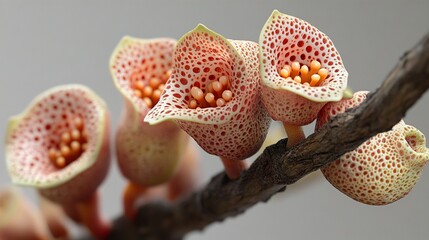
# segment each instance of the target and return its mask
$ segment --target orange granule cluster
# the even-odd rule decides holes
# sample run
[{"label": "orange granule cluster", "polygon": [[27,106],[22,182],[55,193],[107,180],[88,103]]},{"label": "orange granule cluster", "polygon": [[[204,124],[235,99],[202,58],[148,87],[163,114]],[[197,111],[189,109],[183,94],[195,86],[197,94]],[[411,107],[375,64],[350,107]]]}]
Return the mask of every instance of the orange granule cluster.
[{"label": "orange granule cluster", "polygon": [[301,83],[305,85],[314,86],[318,86],[325,80],[328,75],[328,70],[325,68],[321,68],[321,64],[318,60],[314,60],[310,63],[310,67],[304,64],[301,65],[299,62],[294,62],[290,65],[286,65],[281,69],[279,73],[281,77]]},{"label": "orange granule cluster", "polygon": [[73,125],[71,130],[63,132],[60,136],[60,142],[56,147],[52,147],[48,150],[48,154],[49,158],[54,165],[58,168],[63,168],[80,157],[83,152],[87,149],[88,136],[84,129],[83,119],[79,117],[76,117],[73,122]]},{"label": "orange granule cluster", "polygon": [[165,84],[171,75],[171,70],[170,70],[166,72],[165,72],[164,76],[159,78],[160,77],[154,77],[150,78],[148,82],[145,82],[145,81],[141,79],[137,79],[132,81],[132,87],[135,95],[143,100],[149,108],[151,108],[157,104],[160,98],[162,92],[165,86]]},{"label": "orange granule cluster", "polygon": [[198,107],[202,108],[209,107],[222,107],[231,100],[233,96],[232,92],[229,88],[229,78],[226,76],[222,76],[218,78],[220,79],[214,81],[207,85],[207,88],[205,92],[200,88],[195,86],[191,88],[191,99],[189,102],[189,108],[194,109]]}]

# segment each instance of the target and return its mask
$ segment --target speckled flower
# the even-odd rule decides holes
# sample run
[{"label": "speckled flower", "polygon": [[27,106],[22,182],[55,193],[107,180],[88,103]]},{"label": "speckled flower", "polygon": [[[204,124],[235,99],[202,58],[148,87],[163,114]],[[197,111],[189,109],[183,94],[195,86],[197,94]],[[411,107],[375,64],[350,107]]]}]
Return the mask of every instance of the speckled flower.
[{"label": "speckled flower", "polygon": [[195,29],[184,35],[179,41],[174,54],[172,74],[159,103],[149,112],[145,120],[151,124],[157,124],[166,120],[174,119],[187,133],[193,137],[204,150],[211,154],[221,157],[228,175],[232,179],[238,178],[244,167],[242,160],[254,154],[260,147],[266,135],[270,120],[265,111],[260,100],[259,65],[257,56],[258,48],[256,42],[229,40],[199,24]]},{"label": "speckled flower", "polygon": [[125,109],[116,133],[116,149],[118,164],[123,175],[129,180],[129,185],[124,192],[124,206],[125,214],[131,219],[134,214],[134,205],[137,199],[150,187],[159,185],[168,181],[176,171],[178,165],[184,154],[189,138],[174,122],[168,121],[155,126],[151,126],[143,121],[147,113],[158,101],[171,72],[173,50],[176,45],[176,40],[167,38],[149,39],[141,39],[129,37],[124,37],[113,52],[110,61],[110,71],[115,85],[125,100]]},{"label": "speckled flower", "polygon": [[[393,202],[407,195],[418,181],[424,167],[429,159],[429,150],[426,146],[425,136],[414,127],[407,125],[402,121],[393,127],[390,131],[378,134],[365,142],[353,151],[345,154],[339,159],[323,167],[322,171],[328,181],[335,187],[348,196],[360,202],[372,205],[385,205]],[[343,100],[339,102],[329,103],[323,108],[319,114],[316,129],[321,127],[332,117],[343,112],[347,109],[358,105],[365,100],[367,92],[357,92],[352,99]]]},{"label": "speckled flower", "polygon": [[275,10],[267,21],[262,30],[259,38],[260,50],[260,62],[262,86],[262,100],[273,120],[282,121],[289,136],[288,145],[293,142],[292,146],[299,142],[305,137],[299,127],[310,123],[315,120],[317,114],[326,103],[332,101],[339,101],[343,96],[343,92],[347,86],[347,78],[348,74],[343,64],[340,56],[329,37],[307,22],[298,18],[283,14]]},{"label": "speckled flower", "polygon": [[16,184],[35,187],[46,198],[61,205],[66,208],[74,208],[91,199],[106,175],[110,164],[109,131],[109,118],[105,103],[91,90],[81,85],[65,85],[53,88],[39,95],[22,114],[14,117],[9,121],[8,130],[6,138],[6,161],[12,181]]}]

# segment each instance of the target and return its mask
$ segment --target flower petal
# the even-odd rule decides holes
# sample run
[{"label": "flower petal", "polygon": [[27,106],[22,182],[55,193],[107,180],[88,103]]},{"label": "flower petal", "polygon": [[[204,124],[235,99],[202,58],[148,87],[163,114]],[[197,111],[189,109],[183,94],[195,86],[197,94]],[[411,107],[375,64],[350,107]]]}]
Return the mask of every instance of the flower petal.
[{"label": "flower petal", "polygon": [[168,121],[155,126],[151,126],[143,121],[150,107],[139,97],[135,95],[133,85],[135,80],[142,80],[145,85],[149,87],[151,78],[156,78],[165,80],[166,72],[170,71],[172,64],[172,56],[173,50],[176,45],[176,40],[167,38],[143,39],[124,37],[114,51],[111,58],[110,69],[114,83],[125,99],[125,109],[116,133],[116,149],[118,164],[123,175],[132,182],[144,186],[152,186],[164,183],[174,174],[188,142],[188,136],[173,122]]},{"label": "flower petal", "polygon": [[[218,124],[228,122],[233,116],[239,112],[239,106],[243,105],[247,93],[255,90],[257,86],[241,80],[250,78],[247,74],[245,62],[242,56],[232,44],[222,36],[214,32],[200,24],[190,32],[186,34],[179,40],[174,55],[173,71],[159,104],[151,110],[145,120],[151,124],[153,124],[170,119],[183,120],[206,124]],[[190,95],[190,91],[193,86],[197,86],[204,89],[211,80],[219,78],[221,76],[227,76],[230,78],[231,90],[234,94],[233,100],[223,107],[196,109],[191,109],[188,107]]]}]

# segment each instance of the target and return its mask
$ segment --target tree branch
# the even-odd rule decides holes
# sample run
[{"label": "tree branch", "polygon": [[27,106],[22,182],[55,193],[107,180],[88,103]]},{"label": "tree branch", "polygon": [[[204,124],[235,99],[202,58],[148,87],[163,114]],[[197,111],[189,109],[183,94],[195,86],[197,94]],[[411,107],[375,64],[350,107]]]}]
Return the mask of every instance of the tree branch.
[{"label": "tree branch", "polygon": [[316,133],[312,134],[300,144],[290,149],[285,149],[287,139],[282,140],[266,149],[243,175],[237,181],[229,181],[223,172],[213,177],[205,187],[187,198],[173,205],[168,205],[164,203],[152,203],[141,207],[134,224],[128,222],[122,217],[117,219],[109,239],[181,239],[190,231],[203,229],[210,224],[242,213],[249,208],[261,201],[268,201],[273,194],[285,190],[287,184],[292,184],[306,175],[335,160],[345,153],[354,149],[366,140],[378,133],[389,130],[404,116],[406,112],[421,96],[429,86],[429,33],[414,48],[403,56],[398,64],[379,88],[373,93],[368,95],[367,100],[359,106],[339,115],[330,121]]}]

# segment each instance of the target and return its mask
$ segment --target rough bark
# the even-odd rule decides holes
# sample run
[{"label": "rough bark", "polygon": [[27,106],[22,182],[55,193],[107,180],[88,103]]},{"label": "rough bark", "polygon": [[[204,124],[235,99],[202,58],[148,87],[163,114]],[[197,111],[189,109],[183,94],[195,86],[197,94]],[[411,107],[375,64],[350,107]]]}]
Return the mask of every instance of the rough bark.
[{"label": "rough bark", "polygon": [[175,204],[153,203],[141,207],[134,223],[127,222],[123,217],[119,217],[114,224],[114,228],[109,238],[110,240],[123,239],[181,239],[191,231],[203,229],[211,223],[221,221],[228,217],[239,215],[257,203],[268,201],[272,195],[285,190],[287,185],[292,184],[306,175],[333,161],[345,153],[354,149],[366,140],[378,133],[389,130],[404,116],[406,112],[421,96],[429,86],[429,34],[427,34],[415,47],[404,55],[380,87],[373,93],[369,95],[366,101],[359,106],[335,117],[316,133],[311,135],[301,143],[290,149],[285,149],[287,139],[282,140],[266,149],[243,175],[237,181],[229,181],[223,172],[213,177],[207,185],[187,198]]}]

